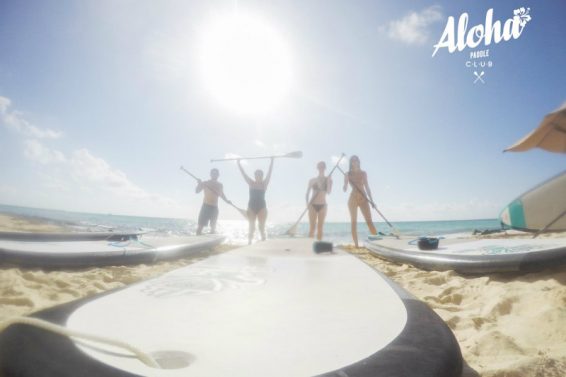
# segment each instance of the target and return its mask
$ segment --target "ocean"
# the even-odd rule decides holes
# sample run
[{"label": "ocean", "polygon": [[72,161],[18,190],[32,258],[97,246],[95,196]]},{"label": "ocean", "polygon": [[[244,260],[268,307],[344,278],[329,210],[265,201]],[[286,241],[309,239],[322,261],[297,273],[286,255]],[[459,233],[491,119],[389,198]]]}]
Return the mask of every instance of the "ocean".
[{"label": "ocean", "polygon": [[[63,225],[82,231],[102,231],[108,229],[142,229],[163,236],[194,234],[196,229],[196,222],[185,219],[131,216],[108,214],[85,213],[5,205],[0,205],[0,213],[34,217],[54,223]],[[400,221],[391,223],[400,234],[414,237],[425,236],[454,236],[472,233],[475,230],[482,230],[500,229],[501,225],[498,219],[479,219],[475,220],[425,221]],[[227,236],[227,242],[235,244],[247,244],[247,230],[248,226],[246,220],[219,220],[217,231]],[[324,239],[339,244],[351,244],[350,222],[331,222],[325,224],[324,233]],[[294,224],[290,223],[279,223],[274,224],[268,222],[266,228],[268,239],[283,235]],[[358,223],[358,233],[360,241],[365,239],[369,233],[365,223]],[[379,232],[390,233],[390,228],[386,223],[374,222]],[[300,223],[297,229],[297,235],[306,235],[308,231],[308,223]]]}]

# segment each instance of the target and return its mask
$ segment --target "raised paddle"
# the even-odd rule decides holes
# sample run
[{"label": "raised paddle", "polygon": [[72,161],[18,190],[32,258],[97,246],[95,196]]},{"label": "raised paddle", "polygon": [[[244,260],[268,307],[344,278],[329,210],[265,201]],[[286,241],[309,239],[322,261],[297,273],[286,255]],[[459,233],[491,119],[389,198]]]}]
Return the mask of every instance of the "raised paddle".
[{"label": "raised paddle", "polygon": [[[234,208],[243,216],[247,219],[248,219],[247,211],[238,207],[235,205],[230,201],[225,201]],[[180,169],[192,177],[196,180],[203,182],[199,178],[194,175],[182,166],[181,165]],[[209,186],[205,184],[205,186],[218,196],[220,197],[219,193]]]},{"label": "raised paddle", "polygon": [[[297,221],[290,227],[285,234],[287,235],[294,236],[296,233],[297,227],[299,223],[304,216],[306,214],[316,195],[313,195],[311,199]],[[332,169],[329,174],[328,177],[332,177],[331,176],[336,168],[339,168],[339,164],[345,155],[346,154],[342,153],[336,164]]]},{"label": "raised paddle", "polygon": [[[357,185],[350,181],[350,184],[368,201],[372,207],[381,216],[391,229],[391,234],[395,236],[397,238],[399,238],[399,232],[385,217],[377,207],[375,203],[371,200],[368,197]],[[338,168],[344,175],[344,176],[348,177],[346,173],[339,167]]]},{"label": "raised paddle", "polygon": [[302,152],[300,151],[296,151],[281,155],[264,156],[254,157],[244,157],[232,158],[214,159],[209,160],[212,162],[227,161],[242,160],[259,159],[280,158],[302,158]]}]

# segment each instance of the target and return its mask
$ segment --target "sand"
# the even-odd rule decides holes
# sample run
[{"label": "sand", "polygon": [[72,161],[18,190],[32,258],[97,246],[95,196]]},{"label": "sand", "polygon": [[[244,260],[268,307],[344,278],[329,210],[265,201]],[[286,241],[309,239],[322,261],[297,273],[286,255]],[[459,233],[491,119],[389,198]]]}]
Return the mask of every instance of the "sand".
[{"label": "sand", "polygon": [[[37,268],[20,268],[0,265],[0,322],[15,316],[24,315],[53,306],[98,293],[125,286],[146,279],[158,276],[168,271],[193,263],[207,256],[200,254],[170,261],[164,261],[149,265],[116,266],[87,268],[64,270],[44,270]],[[46,223],[40,219],[21,216],[13,216],[0,214],[0,231],[19,231],[60,232],[69,231],[65,225]],[[213,255],[235,248],[230,245],[220,245],[207,255]]]},{"label": "sand", "polygon": [[[463,376],[506,377],[533,376],[556,377],[566,375],[566,265],[529,274],[492,274],[480,276],[467,276],[450,271],[440,272],[424,271],[407,265],[390,263],[370,255],[366,249],[349,247],[348,251],[360,258],[370,265],[386,274],[418,298],[427,303],[450,327],[458,340],[467,366]],[[79,269],[68,271],[47,271],[9,267],[0,267],[0,321],[27,314],[59,304],[137,282],[195,262],[203,257],[190,257],[174,261],[147,265]],[[19,230],[61,231],[66,227],[53,224],[45,224],[41,220],[0,215],[0,230]],[[222,245],[212,253],[220,253],[233,248],[229,245]],[[519,232],[509,236],[522,236]],[[502,235],[489,235],[495,238]]]},{"label": "sand", "polygon": [[[566,375],[566,265],[531,273],[496,273],[478,276],[460,274],[453,271],[434,272],[421,270],[409,265],[391,263],[375,257],[364,248],[356,249],[352,247],[348,250],[373,267],[383,272],[415,296],[429,305],[449,326],[457,338],[464,358],[468,365],[463,376],[504,377],[562,377]],[[509,237],[526,237],[518,232],[510,232]],[[542,237],[566,237],[565,234],[542,235]],[[502,237],[501,233],[487,236],[491,238]]]}]

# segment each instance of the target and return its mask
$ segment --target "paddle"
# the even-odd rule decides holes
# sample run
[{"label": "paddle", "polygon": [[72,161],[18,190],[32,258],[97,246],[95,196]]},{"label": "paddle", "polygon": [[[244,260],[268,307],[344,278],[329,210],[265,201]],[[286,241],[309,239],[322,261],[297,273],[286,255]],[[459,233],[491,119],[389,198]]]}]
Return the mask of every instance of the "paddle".
[{"label": "paddle", "polygon": [[[299,223],[304,216],[306,214],[316,195],[313,195],[313,196],[302,213],[299,218],[289,229],[285,234],[288,235],[293,236],[296,234],[296,230]],[[336,164],[332,169],[329,174],[328,177],[332,177],[331,176],[336,168],[339,168],[339,164],[345,155],[346,154],[342,153]]]},{"label": "paddle", "polygon": [[[238,207],[231,202],[232,201],[225,201],[234,208],[243,216],[247,219],[248,219],[247,211]],[[196,180],[203,182],[199,178],[194,175],[182,166],[181,165],[180,169],[192,177]],[[205,184],[205,186],[218,196],[220,197],[219,193],[209,186]]]},{"label": "paddle", "polygon": [[541,229],[536,232],[532,237],[533,239],[537,237],[542,233],[544,232],[551,226],[563,217],[566,216],[566,210],[564,210],[559,216],[554,219],[549,223]]},{"label": "paddle", "polygon": [[255,157],[244,157],[232,158],[214,159],[209,160],[212,162],[227,161],[242,160],[259,159],[280,158],[301,158],[302,156],[302,152],[300,151],[294,151],[296,152],[292,152],[282,155],[263,156]]},{"label": "paddle", "polygon": [[[377,207],[375,203],[371,200],[368,197],[357,185],[350,181],[350,184],[364,197],[377,212],[385,221],[391,229],[392,233],[395,237],[399,239],[399,232],[385,217]],[[347,173],[345,173],[339,166],[338,168],[347,178]]]}]

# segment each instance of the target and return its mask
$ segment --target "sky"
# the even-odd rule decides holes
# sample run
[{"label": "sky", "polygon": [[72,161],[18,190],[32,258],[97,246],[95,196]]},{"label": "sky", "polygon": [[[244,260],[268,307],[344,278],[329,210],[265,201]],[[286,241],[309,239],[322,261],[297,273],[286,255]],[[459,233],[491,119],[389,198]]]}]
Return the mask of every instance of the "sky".
[{"label": "sky", "polygon": [[[205,179],[212,168],[218,168],[227,197],[240,207],[247,207],[248,189],[234,162],[209,162],[227,156],[267,156],[303,151],[302,159],[276,158],[272,179],[266,195],[270,222],[294,222],[304,209],[307,181],[316,175],[316,162],[324,160],[329,171],[341,153],[359,156],[378,208],[391,221],[440,220],[496,218],[505,205],[533,186],[565,170],[566,156],[539,150],[517,153],[501,153],[537,126],[545,115],[566,102],[566,27],[563,22],[565,1],[410,0],[340,1],[212,1],[167,0],[27,1],[3,0],[0,9],[0,204],[86,212],[196,219],[203,197],[195,193],[195,180],[180,170],[180,166]],[[518,37],[452,51],[443,46],[432,56],[451,16],[457,23],[463,13],[468,13],[467,30],[486,23],[486,12],[493,8],[493,21],[503,24],[522,8],[523,22]],[[328,221],[348,221],[347,197],[342,190],[343,178],[337,170],[329,203]],[[251,160],[244,165],[249,174],[268,167],[268,160]],[[221,219],[240,220],[239,213],[221,202]],[[470,52],[487,51],[487,57],[471,58]]]}]

